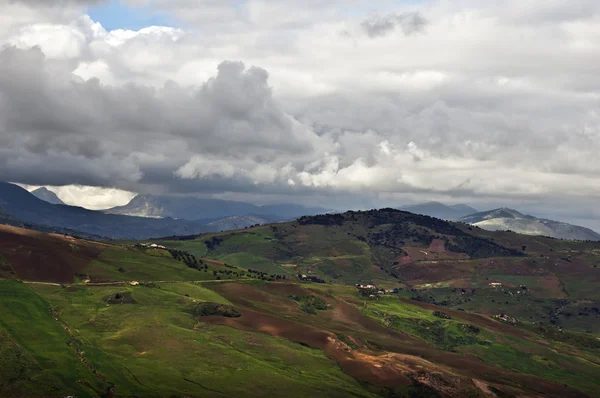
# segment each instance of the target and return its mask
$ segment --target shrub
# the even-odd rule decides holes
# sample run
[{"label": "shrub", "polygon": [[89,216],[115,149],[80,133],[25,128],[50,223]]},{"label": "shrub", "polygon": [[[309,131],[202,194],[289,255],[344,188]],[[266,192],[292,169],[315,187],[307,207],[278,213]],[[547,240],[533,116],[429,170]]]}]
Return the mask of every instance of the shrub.
[{"label": "shrub", "polygon": [[240,317],[241,315],[240,311],[236,308],[229,305],[210,302],[204,302],[200,303],[194,303],[190,305],[189,312],[196,316],[209,316],[214,315],[232,318]]},{"label": "shrub", "polygon": [[438,311],[434,311],[433,314],[434,316],[445,319],[451,319],[451,316],[448,315],[442,312]]}]

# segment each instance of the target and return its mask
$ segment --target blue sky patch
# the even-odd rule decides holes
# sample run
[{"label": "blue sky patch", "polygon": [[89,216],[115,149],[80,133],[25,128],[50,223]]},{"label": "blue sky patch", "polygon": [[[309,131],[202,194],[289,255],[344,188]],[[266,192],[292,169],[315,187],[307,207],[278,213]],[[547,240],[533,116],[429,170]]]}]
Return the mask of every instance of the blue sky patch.
[{"label": "blue sky patch", "polygon": [[160,26],[173,26],[168,15],[159,13],[149,7],[130,7],[118,0],[111,0],[88,8],[87,13],[93,21],[100,22],[107,31],[118,29],[138,30],[142,28],[155,25]]}]

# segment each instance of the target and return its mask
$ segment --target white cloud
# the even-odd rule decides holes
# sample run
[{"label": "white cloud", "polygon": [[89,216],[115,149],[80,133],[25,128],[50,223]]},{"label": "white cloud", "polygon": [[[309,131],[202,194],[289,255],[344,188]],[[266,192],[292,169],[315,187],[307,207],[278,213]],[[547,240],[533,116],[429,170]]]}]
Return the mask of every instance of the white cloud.
[{"label": "white cloud", "polygon": [[[514,201],[528,205],[541,201],[557,209],[565,196],[586,207],[599,198],[600,166],[596,159],[600,146],[600,79],[595,66],[600,63],[600,5],[596,0],[505,2],[501,5],[471,0],[456,2],[441,0],[405,6],[394,1],[369,2],[364,1],[225,1],[136,1],[169,13],[182,21],[181,28],[148,27],[139,31],[108,31],[82,15],[78,4],[40,9],[22,4],[0,5],[0,15],[13,15],[0,30],[0,41],[24,49],[37,44],[44,53],[6,50],[0,88],[0,170],[28,183],[117,185],[125,190],[173,192],[183,191],[236,192],[301,196],[334,195],[397,201],[442,198],[485,203]],[[13,109],[29,109],[22,115]]]},{"label": "white cloud", "polygon": [[[82,207],[93,210],[101,210],[123,205],[128,203],[135,195],[134,193],[114,188],[95,187],[76,185],[69,185],[67,186],[44,186],[48,189],[53,192],[66,204]],[[17,184],[30,191],[40,188],[42,186],[23,184]]]}]

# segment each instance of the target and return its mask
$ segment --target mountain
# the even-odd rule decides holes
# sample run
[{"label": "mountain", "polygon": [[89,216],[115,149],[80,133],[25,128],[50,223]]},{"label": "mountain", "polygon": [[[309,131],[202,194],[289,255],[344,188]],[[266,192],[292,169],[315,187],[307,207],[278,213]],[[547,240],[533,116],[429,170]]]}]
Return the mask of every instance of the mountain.
[{"label": "mountain", "polygon": [[203,222],[197,221],[175,220],[170,218],[156,219],[107,214],[78,207],[63,205],[55,205],[39,199],[28,191],[16,185],[8,183],[0,183],[0,210],[21,222],[44,226],[48,228],[74,230],[86,234],[117,239],[140,239],[153,237],[195,234],[216,229],[205,226]]},{"label": "mountain", "polygon": [[[0,226],[0,396],[20,396],[265,397],[331,397],[597,397],[600,380],[598,370],[600,320],[598,280],[600,269],[593,267],[599,242],[572,242],[500,232],[493,232],[392,209],[305,217],[296,221],[216,234],[123,246]],[[377,286],[352,285],[355,280]],[[519,251],[526,244],[526,255]]]},{"label": "mountain", "polygon": [[243,229],[248,227],[257,225],[261,225],[277,221],[274,217],[264,216],[248,216],[238,216],[224,217],[224,218],[209,222],[205,225],[213,230],[221,231],[225,231]]},{"label": "mountain", "polygon": [[460,221],[477,226],[483,229],[490,230],[510,230],[522,234],[547,236],[560,239],[577,240],[589,240],[600,241],[600,235],[591,229],[562,222],[552,220],[537,218],[529,215],[525,215],[513,209],[505,208],[498,209],[477,213],[461,218]]},{"label": "mountain", "polygon": [[52,204],[57,204],[62,205],[66,204],[53,192],[44,187],[41,187],[37,189],[30,192],[38,198]]},{"label": "mountain", "polygon": [[429,202],[421,204],[405,206],[401,207],[400,210],[408,211],[412,213],[425,215],[446,220],[456,220],[464,216],[478,212],[477,210],[465,204],[447,205],[437,202]]},{"label": "mountain", "polygon": [[146,195],[137,195],[128,204],[107,210],[106,213],[145,217],[163,218],[168,217],[189,220],[196,220],[229,217],[234,216],[274,216],[280,219],[292,219],[302,216],[326,212],[324,208],[308,207],[292,204],[280,204],[260,206],[242,202],[214,199],[208,199],[188,197],[177,197]]}]

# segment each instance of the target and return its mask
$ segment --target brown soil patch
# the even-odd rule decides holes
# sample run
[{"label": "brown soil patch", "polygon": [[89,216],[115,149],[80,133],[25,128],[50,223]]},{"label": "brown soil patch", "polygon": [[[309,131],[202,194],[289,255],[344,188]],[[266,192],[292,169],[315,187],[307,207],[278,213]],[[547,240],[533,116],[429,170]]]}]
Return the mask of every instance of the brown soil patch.
[{"label": "brown soil patch", "polygon": [[475,270],[476,264],[472,261],[448,260],[432,260],[415,262],[401,266],[396,266],[395,271],[401,279],[409,282],[414,285],[429,283],[435,283],[445,281],[461,279],[467,279],[472,275]]},{"label": "brown soil patch", "polygon": [[[414,247],[403,247],[402,249],[407,255],[396,258],[394,269],[404,274],[408,271],[409,274],[408,278],[402,278],[407,280],[416,279],[425,279],[420,277],[421,269],[427,270],[428,265],[438,263],[442,264],[446,272],[448,267],[444,264],[450,263],[454,260],[468,260],[469,256],[463,253],[457,253],[449,252],[444,248],[445,241],[437,239],[432,241],[428,248]],[[413,272],[417,272],[415,276],[410,275]],[[430,279],[426,282],[432,282]]]},{"label": "brown soil patch", "polygon": [[[305,289],[298,285],[288,284],[267,284],[258,286],[230,283],[211,287],[238,305],[243,315],[239,318],[203,317],[201,321],[263,333],[284,338],[323,350],[329,357],[335,360],[345,372],[359,380],[382,386],[402,386],[415,381],[428,385],[444,396],[463,396],[465,389],[477,389],[472,379],[492,384],[506,391],[514,391],[517,395],[557,397],[568,396],[577,397],[585,395],[563,385],[528,375],[520,374],[485,363],[476,356],[442,351],[416,338],[387,328],[375,320],[361,313],[357,307],[321,292]],[[291,294],[307,294],[307,291],[326,298],[335,307],[331,310],[323,311],[317,316],[310,316],[300,312],[296,302],[291,302],[289,308],[286,303],[291,301],[285,297]],[[451,316],[479,326],[524,338],[529,337],[526,333],[512,326],[495,321],[485,316],[444,309]],[[360,342],[358,351],[353,349],[336,338],[340,332]],[[429,304],[405,300],[412,305],[417,305],[433,311],[440,308]],[[516,391],[514,385],[521,386]]]},{"label": "brown soil patch", "polygon": [[532,291],[534,295],[541,297],[564,298],[568,297],[562,288],[561,283],[556,276],[552,275],[548,275],[550,276],[541,277],[537,280],[539,284],[542,289],[538,289],[534,286],[535,287],[527,287]]},{"label": "brown soil patch", "polygon": [[335,266],[344,268],[348,268],[353,266],[353,264],[347,259],[336,259],[332,261],[334,262]]},{"label": "brown soil patch", "polygon": [[490,390],[488,385],[485,383],[481,381],[476,379],[472,379],[473,382],[475,386],[483,392],[486,396],[494,397],[498,396]]},{"label": "brown soil patch", "polygon": [[428,249],[428,251],[442,253],[446,253],[447,251],[445,245],[445,241],[444,241],[440,239],[433,239]]},{"label": "brown soil patch", "polygon": [[55,234],[49,234],[12,227],[0,226],[0,253],[12,267],[20,279],[32,281],[42,281],[60,283],[66,283],[73,282],[75,274],[80,272],[104,250],[108,246],[106,245]]},{"label": "brown soil patch", "polygon": [[208,264],[225,267],[225,263],[224,263],[220,261],[215,260],[211,259],[201,258],[199,259]]},{"label": "brown soil patch", "polygon": [[282,267],[290,268],[297,267],[297,265],[295,264],[281,264]]},{"label": "brown soil patch", "polygon": [[360,380],[384,386],[394,386],[409,385],[412,381],[397,369],[386,361],[378,360],[374,357],[361,354],[357,355],[346,345],[338,340],[328,332],[266,314],[254,311],[244,310],[241,318],[208,317],[201,317],[202,321],[213,324],[224,325],[248,331],[257,331],[274,336],[281,337],[323,350],[327,355],[336,360],[346,373]]}]

